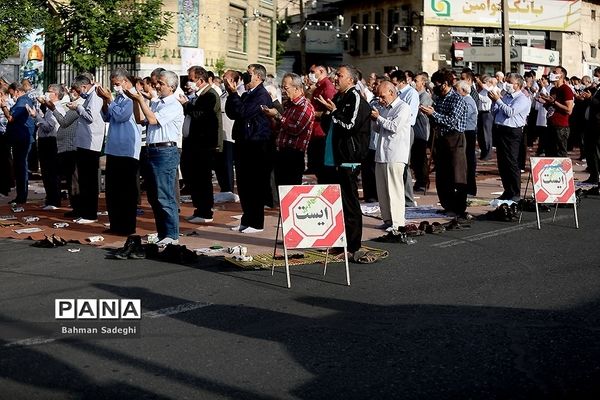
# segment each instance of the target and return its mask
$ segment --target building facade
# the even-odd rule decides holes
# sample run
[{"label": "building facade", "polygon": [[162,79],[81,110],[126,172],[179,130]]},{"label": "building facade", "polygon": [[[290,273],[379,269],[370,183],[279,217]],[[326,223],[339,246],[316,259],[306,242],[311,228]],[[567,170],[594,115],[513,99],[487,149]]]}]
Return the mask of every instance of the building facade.
[{"label": "building facade", "polygon": [[[344,41],[344,62],[356,65],[364,72],[382,72],[396,67],[418,71],[433,72],[443,67],[458,69],[467,66],[478,72],[489,72],[501,69],[501,52],[502,32],[500,28],[501,1],[419,0],[361,2],[356,0],[346,0],[339,3],[343,11],[344,25],[339,33],[340,39]],[[570,75],[590,75],[592,69],[600,65],[600,55],[598,51],[600,35],[600,1],[533,0],[529,1],[510,1],[508,10],[511,39],[511,70],[521,72],[532,69],[544,71],[555,65],[562,65],[566,67]]]}]

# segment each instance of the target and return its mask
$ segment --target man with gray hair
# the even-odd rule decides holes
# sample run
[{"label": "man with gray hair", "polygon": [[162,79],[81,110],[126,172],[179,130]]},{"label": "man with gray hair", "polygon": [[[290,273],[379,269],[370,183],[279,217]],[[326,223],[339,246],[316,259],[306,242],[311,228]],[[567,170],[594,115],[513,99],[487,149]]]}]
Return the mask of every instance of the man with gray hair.
[{"label": "man with gray hair", "polygon": [[242,208],[243,214],[239,225],[232,228],[232,230],[250,234],[262,232],[264,228],[264,207],[266,194],[271,192],[270,187],[270,181],[273,149],[272,132],[269,119],[262,111],[262,106],[272,108],[272,100],[263,83],[266,78],[266,68],[259,64],[250,64],[243,76],[243,80],[248,91],[240,96],[237,91],[237,85],[231,76],[225,76],[225,88],[229,94],[226,101],[226,113],[229,118],[235,121],[232,132],[235,143],[235,162],[238,192]]},{"label": "man with gray hair", "polygon": [[184,118],[183,108],[178,99],[175,92],[179,84],[179,77],[173,71],[162,71],[159,75],[156,84],[158,99],[149,106],[140,92],[132,93],[124,90],[124,94],[136,101],[139,107],[134,106],[134,113],[136,122],[147,126],[145,170],[146,176],[148,202],[152,205],[159,240],[158,245],[162,247],[179,242],[179,207],[176,200],[175,183],[180,157],[177,144],[181,137]]},{"label": "man with gray hair", "polygon": [[275,108],[266,108],[262,111],[274,121],[274,125],[279,132],[276,141],[276,149],[274,167],[276,185],[302,185],[302,177],[305,167],[305,155],[312,131],[315,117],[315,111],[313,106],[304,95],[304,85],[301,77],[293,72],[284,75],[282,82],[282,89],[289,100],[284,104],[285,110],[281,115]]},{"label": "man with gray hair", "polygon": [[467,194],[474,196],[477,194],[476,175],[476,169],[477,163],[475,149],[476,143],[478,108],[476,101],[472,98],[472,83],[466,80],[460,80],[455,85],[455,89],[459,95],[461,95],[467,106],[467,122],[464,133],[466,142],[467,179]]},{"label": "man with gray hair", "polygon": [[497,92],[491,91],[487,94],[493,103],[491,111],[494,116],[494,135],[496,139],[497,157],[498,168],[504,190],[499,200],[520,201],[521,184],[520,169],[518,161],[519,150],[523,135],[523,127],[525,126],[530,109],[530,100],[522,91],[524,80],[522,76],[515,73],[507,75],[505,88],[506,94],[501,98]]},{"label": "man with gray hair", "polygon": [[75,144],[77,148],[76,160],[78,173],[80,194],[77,206],[73,211],[74,222],[81,224],[89,224],[97,221],[99,186],[98,177],[99,167],[99,161],[104,140],[105,124],[101,114],[103,102],[96,93],[96,86],[84,74],[75,78],[74,85],[80,87],[80,94],[84,101],[83,105],[72,101],[66,105],[69,109],[77,111],[79,116],[76,129]]}]

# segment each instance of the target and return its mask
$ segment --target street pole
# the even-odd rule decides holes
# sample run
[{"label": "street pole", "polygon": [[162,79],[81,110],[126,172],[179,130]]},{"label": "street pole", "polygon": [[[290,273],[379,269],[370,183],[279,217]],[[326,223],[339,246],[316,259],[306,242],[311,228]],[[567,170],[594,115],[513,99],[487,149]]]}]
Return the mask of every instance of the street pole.
[{"label": "street pole", "polygon": [[510,35],[509,23],[508,4],[508,0],[502,0],[501,26],[502,32],[502,70],[504,73],[511,72],[510,57],[511,44]]},{"label": "street pole", "polygon": [[304,0],[299,0],[300,22],[302,29],[300,33],[300,69],[301,75],[306,75],[306,38],[304,26],[305,22],[304,7]]}]

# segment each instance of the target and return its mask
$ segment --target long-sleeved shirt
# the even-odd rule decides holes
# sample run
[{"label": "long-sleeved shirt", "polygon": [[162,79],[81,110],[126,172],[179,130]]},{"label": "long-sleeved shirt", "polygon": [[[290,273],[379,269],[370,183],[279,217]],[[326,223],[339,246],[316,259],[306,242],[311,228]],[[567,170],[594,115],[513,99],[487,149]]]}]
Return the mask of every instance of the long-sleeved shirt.
[{"label": "long-sleeved shirt", "polygon": [[492,107],[492,112],[494,115],[494,123],[500,125],[516,128],[525,126],[527,121],[527,117],[530,111],[531,106],[529,98],[523,94],[521,90],[519,90],[512,94],[505,94],[502,98],[495,101]]},{"label": "long-sleeved shirt", "polygon": [[[69,110],[65,105],[68,101],[64,100],[55,105],[53,114],[59,124],[59,128],[57,132],[57,147],[58,153],[63,153],[69,151],[76,151],[75,138],[78,118],[79,120],[79,115],[76,110]],[[79,98],[75,101],[79,104],[83,104],[84,100]]]},{"label": "long-sleeved shirt", "polygon": [[[425,140],[429,139],[430,132],[430,128],[429,117],[425,114],[419,111],[417,118],[416,123],[413,128],[414,130],[414,135],[415,139]],[[420,105],[427,106],[432,106],[433,102],[431,95],[425,90],[421,91],[423,92],[419,92]]]},{"label": "long-sleeved shirt", "polygon": [[416,122],[419,110],[420,101],[419,97],[419,93],[411,86],[407,84],[404,88],[400,89],[398,93],[399,98],[409,105],[411,114],[410,117],[410,125],[413,126],[417,123]]},{"label": "long-sleeved shirt", "polygon": [[315,111],[313,105],[302,95],[295,99],[290,99],[289,104],[282,114],[279,133],[277,137],[277,149],[290,148],[305,152],[308,146],[313,128],[315,117]]},{"label": "long-sleeved shirt", "polygon": [[184,117],[183,107],[179,102],[175,94],[163,98],[159,98],[155,101],[151,101],[151,109],[154,113],[158,123],[152,125],[148,124],[147,131],[146,143],[149,144],[169,142],[180,142],[181,140]]},{"label": "long-sleeved shirt", "polygon": [[77,106],[77,112],[79,115],[76,131],[75,142],[76,147],[93,151],[100,152],[104,141],[105,123],[102,117],[101,112],[103,101],[96,93],[96,88],[94,85],[87,94],[87,98],[85,99],[83,104]]},{"label": "long-sleeved shirt", "polygon": [[135,121],[133,113],[133,101],[129,98],[122,94],[117,94],[114,100],[108,106],[107,112],[102,114],[104,121],[109,123],[105,152],[107,154],[115,156],[131,157],[139,160],[141,145],[141,132]]},{"label": "long-sleeved shirt", "polygon": [[443,97],[438,97],[434,107],[435,110],[432,115],[437,124],[440,126],[440,133],[442,136],[456,132],[465,133],[467,122],[467,106],[462,97],[455,90],[450,90],[450,92]]},{"label": "long-sleeved shirt", "polygon": [[410,106],[398,97],[389,106],[380,108],[380,114],[376,120],[372,122],[372,130],[378,133],[378,139],[375,157],[375,162],[382,163],[408,163],[410,150],[410,142],[411,122]]},{"label": "long-sleeved shirt", "polygon": [[485,87],[478,92],[480,102],[478,106],[478,111],[484,112],[488,112],[491,110],[492,102],[488,95],[489,91]]},{"label": "long-sleeved shirt", "polygon": [[477,115],[478,117],[477,105],[475,101],[469,93],[468,95],[463,97],[464,100],[467,106],[467,123],[464,131],[477,131]]},{"label": "long-sleeved shirt", "polygon": [[42,116],[41,112],[36,113],[35,121],[38,131],[37,133],[39,138],[52,137],[56,137],[58,129],[60,127],[58,122],[52,111],[50,109],[46,109],[46,111]]}]

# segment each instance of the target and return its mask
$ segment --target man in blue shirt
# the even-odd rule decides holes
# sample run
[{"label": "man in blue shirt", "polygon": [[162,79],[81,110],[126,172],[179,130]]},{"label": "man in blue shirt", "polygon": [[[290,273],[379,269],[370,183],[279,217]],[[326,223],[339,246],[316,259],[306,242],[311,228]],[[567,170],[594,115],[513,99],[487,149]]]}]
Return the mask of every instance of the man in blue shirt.
[{"label": "man in blue shirt", "polygon": [[499,199],[520,201],[521,181],[520,170],[518,160],[520,146],[523,134],[523,128],[526,124],[528,115],[531,107],[529,98],[522,91],[525,82],[522,76],[516,73],[512,73],[507,76],[504,89],[507,93],[501,98],[498,93],[490,91],[488,95],[493,102],[491,111],[494,116],[493,134],[496,139],[497,160],[499,172],[504,190]]},{"label": "man in blue shirt", "polygon": [[[123,92],[136,101],[139,107],[134,107],[134,113],[137,123],[147,125],[145,169],[146,175],[148,201],[152,207],[154,213],[159,242],[157,244],[162,247],[171,244],[178,244],[179,230],[179,213],[175,190],[175,183],[180,157],[177,144],[181,137],[184,118],[184,112],[175,92],[179,84],[179,77],[173,71],[161,71],[158,77],[157,86],[158,98],[149,105],[145,102],[145,98],[138,92],[134,93],[127,91]],[[140,113],[140,108],[145,117],[143,119]]]},{"label": "man in blue shirt", "polygon": [[9,86],[9,93],[12,92],[13,98],[17,99],[15,104],[9,110],[7,101],[3,100],[0,106],[5,117],[8,121],[6,131],[8,141],[12,148],[14,174],[16,186],[16,198],[8,203],[14,203],[21,204],[26,203],[28,194],[28,155],[33,141],[34,125],[34,121],[31,117],[28,110],[33,108],[33,102],[28,96],[23,86],[18,83],[14,83]]},{"label": "man in blue shirt", "polygon": [[461,95],[467,106],[467,123],[465,131],[466,147],[467,173],[467,194],[470,195],[476,196],[477,192],[476,177],[476,167],[477,163],[475,149],[477,134],[477,127],[478,109],[476,101],[472,98],[472,84],[466,80],[460,80],[455,86],[457,93]]},{"label": "man in blue shirt", "polygon": [[109,128],[105,150],[106,156],[106,201],[111,233],[122,235],[129,235],[135,233],[136,229],[139,160],[141,145],[141,133],[133,114],[134,102],[123,93],[132,89],[133,85],[127,71],[122,68],[118,68],[111,73],[110,80],[116,95],[113,99],[109,90],[101,87],[96,88],[98,95],[103,99],[102,114],[104,121],[109,122]]}]

